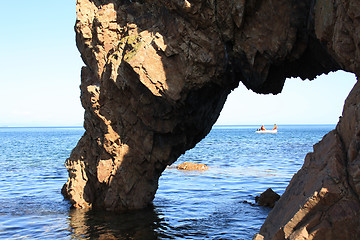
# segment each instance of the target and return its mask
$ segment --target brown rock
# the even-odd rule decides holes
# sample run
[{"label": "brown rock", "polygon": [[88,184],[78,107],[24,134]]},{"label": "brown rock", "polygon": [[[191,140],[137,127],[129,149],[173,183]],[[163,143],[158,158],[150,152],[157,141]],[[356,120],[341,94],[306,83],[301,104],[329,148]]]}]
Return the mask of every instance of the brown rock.
[{"label": "brown rock", "polygon": [[[85,112],[84,126],[86,131],[65,163],[70,176],[62,191],[75,207],[82,208],[92,207],[115,211],[142,208],[151,203],[157,189],[159,177],[165,168],[175,162],[179,156],[206,136],[217,119],[228,95],[240,82],[257,93],[280,93],[286,77],[297,77],[313,79],[320,74],[340,69],[360,74],[360,20],[358,0],[278,1],[225,0],[221,1],[176,1],[172,0],[116,1],[77,0],[76,43],[85,64],[81,74],[81,99]],[[360,237],[359,223],[360,203],[360,132],[360,87],[357,83],[346,102],[342,118],[335,130],[326,135],[322,141],[314,146],[314,152],[307,155],[303,168],[295,175],[286,191],[269,215],[256,238],[273,239],[356,239]]]},{"label": "brown rock", "polygon": [[[360,206],[357,193],[354,191],[349,178],[349,167],[348,160],[342,139],[341,131],[333,130],[324,137],[323,140],[314,146],[314,152],[307,155],[303,166],[293,178],[281,198],[270,213],[267,219],[261,229],[260,234],[266,239],[356,239],[360,234],[360,221],[358,217]],[[347,108],[353,104],[347,101],[344,112],[344,118],[347,118],[348,114],[353,115],[353,112],[348,112]],[[351,100],[354,93],[359,96],[359,84],[357,84],[349,97]],[[344,123],[346,126],[354,124],[341,121],[338,125],[337,129],[341,128]]]},{"label": "brown rock", "polygon": [[[357,82],[346,101],[342,116],[335,130],[327,134],[322,141],[314,146],[314,152],[307,155],[302,169],[294,176],[282,197],[270,213],[260,231],[260,235],[266,239],[356,239],[360,237],[359,218],[360,208],[358,180],[360,162],[357,157],[360,150],[358,129],[360,128],[359,108],[360,92],[360,86]],[[359,49],[354,46],[359,43],[360,22],[354,13],[360,6],[358,1],[317,1],[315,7],[315,32],[320,41],[326,45],[329,52],[342,67],[359,75]]]},{"label": "brown rock", "polygon": [[276,202],[279,200],[280,197],[281,196],[276,193],[270,188],[267,189],[267,190],[260,194],[260,196],[256,196],[255,198],[255,202],[262,206],[273,208]]},{"label": "brown rock", "polygon": [[178,165],[175,167],[179,170],[194,171],[200,171],[207,170],[209,167],[207,165],[203,164],[187,162],[185,162],[183,163]]},{"label": "brown rock", "polygon": [[264,237],[263,236],[259,234],[255,234],[252,240],[264,240]]}]

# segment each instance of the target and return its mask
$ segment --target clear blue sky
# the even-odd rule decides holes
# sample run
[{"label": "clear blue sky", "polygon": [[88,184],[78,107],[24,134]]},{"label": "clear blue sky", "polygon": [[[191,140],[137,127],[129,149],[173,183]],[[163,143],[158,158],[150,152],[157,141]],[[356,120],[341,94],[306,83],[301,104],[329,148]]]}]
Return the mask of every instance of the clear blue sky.
[{"label": "clear blue sky", "polygon": [[[83,110],[80,103],[80,69],[83,64],[75,45],[75,36],[73,28],[76,19],[75,0],[50,1],[28,0],[4,1],[1,6],[2,12],[0,19],[2,32],[0,42],[2,48],[0,56],[0,81],[2,88],[2,110],[0,116],[0,126],[82,126],[83,118]],[[354,76],[343,72],[339,72],[328,76],[321,76],[318,80],[310,82],[297,79],[290,79],[286,81],[283,93],[276,95],[259,95],[247,90],[242,84],[236,90],[231,93],[218,121],[217,124],[289,124],[336,123],[341,114],[344,101],[355,82]]]},{"label": "clear blue sky", "polygon": [[82,126],[83,118],[83,110],[79,99],[80,69],[83,64],[75,45],[75,36],[73,28],[76,19],[75,0],[48,1],[42,0],[20,0],[15,1],[2,1],[1,8],[0,21],[2,34],[0,40],[1,51],[0,58],[0,81],[2,88],[2,110],[0,116],[0,126],[66,126],[73,125]]},{"label": "clear blue sky", "polygon": [[280,124],[336,124],[339,118],[342,114],[343,105],[345,100],[356,81],[355,74],[340,71],[321,75],[312,81],[295,78],[287,79],[282,93],[275,95],[261,95],[247,90],[245,86],[242,84],[230,94],[218,120],[216,124],[227,125],[241,124],[258,125],[262,124],[271,125],[275,123]]}]

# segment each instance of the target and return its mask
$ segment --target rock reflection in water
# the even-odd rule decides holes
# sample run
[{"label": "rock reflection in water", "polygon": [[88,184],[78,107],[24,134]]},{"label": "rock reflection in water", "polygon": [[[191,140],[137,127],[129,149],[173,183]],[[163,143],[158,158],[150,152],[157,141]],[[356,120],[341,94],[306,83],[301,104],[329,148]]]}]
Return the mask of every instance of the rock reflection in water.
[{"label": "rock reflection in water", "polygon": [[161,220],[153,208],[147,208],[149,209],[122,213],[113,213],[104,211],[73,209],[69,212],[69,224],[74,238],[89,239],[139,239],[137,240],[146,239],[158,239],[158,234],[156,231],[160,224]]}]

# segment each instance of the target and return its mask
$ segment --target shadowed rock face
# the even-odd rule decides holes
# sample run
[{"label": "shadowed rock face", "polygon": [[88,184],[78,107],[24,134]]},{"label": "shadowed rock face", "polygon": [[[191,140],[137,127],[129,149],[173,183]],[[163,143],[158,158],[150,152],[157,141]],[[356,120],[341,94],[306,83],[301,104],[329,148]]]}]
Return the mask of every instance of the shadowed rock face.
[{"label": "shadowed rock face", "polygon": [[[342,69],[359,74],[359,3],[354,0],[329,2],[324,0],[314,1],[210,0],[156,0],[123,1],[77,0],[76,42],[84,63],[81,75],[81,99],[85,112],[84,126],[86,131],[66,162],[69,178],[61,191],[75,207],[84,208],[90,207],[118,211],[146,207],[153,200],[161,173],[183,153],[205,137],[217,119],[228,94],[241,82],[248,88],[259,93],[280,93],[286,77],[314,78],[320,74],[335,70]],[[332,151],[322,150],[315,151],[316,159],[332,159],[336,151],[342,154],[335,169],[351,189],[357,186],[357,160],[358,145],[351,138],[356,135],[357,119],[351,117],[351,111],[359,110],[349,103],[350,112],[327,138],[337,149]],[[261,232],[266,238],[270,238],[286,223],[282,221],[271,225],[271,232],[266,226],[273,220],[267,220]],[[325,196],[331,189],[319,183],[318,187],[306,192],[304,199],[316,194]],[[352,146],[353,162],[348,163],[346,150]],[[317,173],[316,168],[311,167],[311,172]],[[356,105],[359,98],[353,97]]]}]

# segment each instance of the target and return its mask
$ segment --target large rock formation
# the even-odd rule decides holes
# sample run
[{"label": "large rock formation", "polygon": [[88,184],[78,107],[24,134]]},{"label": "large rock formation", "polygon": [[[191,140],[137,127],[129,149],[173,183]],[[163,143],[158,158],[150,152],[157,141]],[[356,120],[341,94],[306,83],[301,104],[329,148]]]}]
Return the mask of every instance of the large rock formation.
[{"label": "large rock formation", "polygon": [[[344,105],[343,115],[340,119],[336,129],[327,134],[318,144],[314,145],[314,152],[307,155],[303,166],[291,181],[284,194],[269,215],[258,235],[253,239],[327,239],[358,239],[360,235],[360,158],[359,154],[360,146],[360,83],[358,82],[350,93]],[[318,39],[327,46],[328,51],[342,68],[354,72],[359,77],[360,17],[359,13],[360,1],[317,1],[314,8],[315,26],[315,32]]]},{"label": "large rock formation", "polygon": [[[260,93],[280,93],[287,77],[315,78],[319,74],[342,69],[360,74],[359,3],[355,0],[314,1],[216,0],[77,0],[76,42],[86,67],[81,70],[81,98],[85,113],[85,133],[65,163],[70,177],[61,192],[77,207],[83,208],[90,207],[116,211],[130,209],[142,208],[148,205],[154,197],[162,171],[188,149],[192,148],[208,133],[218,117],[228,94],[241,82],[254,91]],[[303,181],[295,186],[301,194],[292,193],[294,187],[290,186],[267,220],[260,233],[268,239],[278,236],[283,239],[298,231],[308,231],[309,226],[322,228],[313,221],[307,225],[311,218],[307,214],[323,216],[322,211],[331,216],[335,215],[326,206],[345,198],[347,205],[342,203],[346,220],[354,220],[352,224],[357,224],[354,217],[348,212],[349,206],[358,206],[359,201],[357,197],[358,171],[357,116],[352,115],[360,101],[355,95],[346,106],[342,120],[335,131],[329,134],[307,158],[304,168],[296,177]],[[320,176],[325,176],[329,172],[340,185],[331,185],[328,180],[319,180],[317,186],[307,187],[309,176]],[[306,217],[296,223],[291,221],[298,212]],[[296,201],[303,205],[297,210],[288,201]],[[314,206],[311,210],[299,211],[309,205]],[[283,216],[276,220],[272,216]],[[282,231],[286,225],[289,230]]]}]

